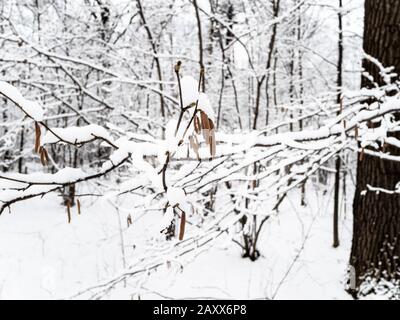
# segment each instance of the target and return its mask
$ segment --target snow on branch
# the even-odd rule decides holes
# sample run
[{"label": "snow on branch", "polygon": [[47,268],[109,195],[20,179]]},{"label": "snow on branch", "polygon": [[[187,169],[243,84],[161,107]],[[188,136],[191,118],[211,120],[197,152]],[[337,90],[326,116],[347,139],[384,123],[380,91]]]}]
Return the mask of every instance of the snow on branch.
[{"label": "snow on branch", "polygon": [[[345,115],[352,115],[356,110],[356,114],[347,118],[345,125],[343,121],[345,118],[342,114],[333,119],[327,124],[318,129],[312,130],[307,130],[307,129],[297,132],[290,132],[268,136],[258,136],[256,144],[260,146],[271,146],[279,144],[285,144],[297,148],[304,148],[319,149],[329,147],[329,144],[315,145],[315,141],[319,140],[328,139],[334,136],[345,134],[359,127],[363,123],[374,120],[387,114],[400,111],[400,96],[397,95],[392,97],[386,97],[385,101],[372,103],[369,107],[362,110],[357,106],[347,111]],[[304,143],[308,142],[312,142],[314,146],[301,145],[300,142]]]},{"label": "snow on branch", "polygon": [[129,159],[129,155],[107,166],[103,166],[101,170],[95,173],[84,173],[81,169],[69,168],[62,169],[54,174],[44,173],[22,174],[4,174],[0,175],[0,214],[7,208],[9,208],[11,204],[47,194],[48,193],[56,191],[64,187],[86,181],[96,179],[103,176],[124,164]]},{"label": "snow on branch", "polygon": [[113,139],[109,133],[106,129],[100,126],[94,124],[90,124],[90,125],[78,127],[74,126],[66,128],[51,128],[51,130],[47,131],[44,137],[42,138],[41,143],[43,146],[47,144],[52,144],[60,142],[65,143],[79,145],[94,141],[94,140],[99,139],[106,141],[112,146],[116,147],[113,142]]},{"label": "snow on branch", "polygon": [[24,112],[26,116],[38,122],[42,121],[45,112],[43,108],[39,103],[32,101],[28,100],[22,96],[18,89],[6,82],[0,80],[0,94],[2,95],[14,103]]},{"label": "snow on branch", "polygon": [[[398,77],[398,73],[392,72],[396,69],[392,66],[386,68],[379,60],[372,56],[364,52],[364,59],[370,62],[376,66],[379,70],[379,73],[383,80],[386,85],[390,85],[392,82],[392,80]],[[364,72],[365,76],[371,80],[373,82],[375,82],[375,79],[369,78],[372,77]]]},{"label": "snow on branch", "polygon": [[[385,97],[385,101],[375,102],[366,109],[360,110],[359,106],[355,106],[330,121],[321,128],[312,130],[303,130],[299,132],[289,132],[266,136],[263,132],[253,132],[236,139],[239,144],[227,144],[224,139],[228,140],[224,134],[215,136],[220,147],[218,153],[215,153],[216,159],[221,159],[221,163],[230,163],[232,159],[239,156],[242,160],[240,164],[227,169],[215,172],[211,175],[212,170],[194,172],[183,180],[177,183],[185,188],[192,185],[196,187],[192,192],[199,190],[207,185],[233,179],[250,179],[236,174],[252,164],[271,157],[286,150],[302,150],[316,152],[320,150],[329,149],[335,144],[340,143],[349,138],[348,133],[366,122],[400,110],[400,101],[398,96]],[[90,125],[82,127],[56,128],[49,128],[42,140],[41,145],[61,142],[75,145],[79,145],[99,139],[116,149],[109,160],[104,165],[100,173],[70,180],[66,179],[64,174],[39,176],[40,181],[31,176],[0,176],[0,180],[4,180],[22,183],[29,188],[35,185],[49,186],[59,185],[67,185],[95,178],[114,169],[136,153],[136,168],[150,176],[153,185],[159,187],[160,183],[155,182],[159,175],[164,185],[164,191],[168,190],[165,180],[165,175],[168,164],[174,154],[178,155],[176,161],[180,159],[179,147],[186,134],[193,135],[196,130],[196,121],[205,123],[206,119],[197,119],[196,112],[207,112],[207,120],[213,117],[212,109],[207,98],[204,94],[193,94],[194,83],[184,80],[182,88],[182,95],[186,95],[186,100],[193,104],[192,100],[197,99],[188,122],[182,121],[183,115],[188,109],[183,107],[179,123],[174,122],[172,128],[178,127],[176,139],[172,129],[167,135],[165,154],[169,154],[168,158],[156,151],[160,146],[160,142],[155,141],[142,143],[137,143],[124,139],[114,140],[105,128],[95,125]],[[42,113],[36,114],[29,109],[32,105],[23,98],[15,88],[2,84],[2,94],[6,91],[7,97],[23,108],[27,105],[26,113],[33,119],[39,120]],[[145,153],[157,154],[160,163],[164,163],[161,174],[157,174],[155,168],[145,161],[143,157]],[[20,194],[12,193],[16,199],[23,199],[27,196],[32,197],[42,194],[44,190],[38,190],[34,192],[17,190]],[[9,195],[1,201],[6,202],[4,208],[8,206],[11,200]],[[310,156],[306,153],[298,159],[302,161]],[[199,129],[207,130],[212,127],[200,125]],[[281,164],[285,163],[285,153],[281,159]],[[287,153],[287,157],[294,159],[292,153]],[[268,148],[266,153],[256,150]],[[388,143],[397,143],[392,139],[388,139]],[[196,146],[197,154],[201,150],[200,146]],[[187,130],[192,124],[195,129]],[[187,86],[192,91],[187,94]],[[377,139],[376,133],[372,140]],[[276,150],[272,147],[279,146]],[[363,131],[359,134],[363,137]],[[173,197],[170,192],[169,198]],[[280,170],[280,166],[275,170]],[[364,137],[368,137],[367,133]]]}]

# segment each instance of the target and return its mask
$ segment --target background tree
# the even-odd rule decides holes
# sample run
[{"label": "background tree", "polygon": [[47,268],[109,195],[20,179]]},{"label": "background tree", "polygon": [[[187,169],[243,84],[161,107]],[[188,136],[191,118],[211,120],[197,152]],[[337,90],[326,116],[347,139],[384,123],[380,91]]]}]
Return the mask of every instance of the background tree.
[{"label": "background tree", "polygon": [[[343,48],[344,50],[343,41],[343,7],[342,0],[339,0],[338,13],[338,52],[337,75],[337,85],[338,89],[337,100],[337,104],[342,106],[341,99],[343,80]],[[339,207],[340,185],[341,156],[339,155],[337,156],[335,167],[336,172],[335,175],[334,205],[333,220],[333,247],[338,247],[340,243],[339,238]],[[339,110],[338,114],[343,110]],[[345,181],[342,182],[345,183]]]}]

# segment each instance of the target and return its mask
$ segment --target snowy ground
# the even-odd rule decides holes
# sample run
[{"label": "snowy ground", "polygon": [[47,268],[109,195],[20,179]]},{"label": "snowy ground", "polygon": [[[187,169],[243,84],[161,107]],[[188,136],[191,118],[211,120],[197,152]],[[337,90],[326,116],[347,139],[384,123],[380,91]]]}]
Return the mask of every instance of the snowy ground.
[{"label": "snowy ground", "polygon": [[[344,290],[344,284],[351,239],[351,215],[349,210],[341,218],[341,246],[337,249],[331,248],[332,216],[331,189],[323,197],[321,188],[309,186],[307,190],[307,207],[301,208],[297,190],[293,191],[285,202],[277,216],[270,220],[262,235],[261,246],[262,257],[256,263],[240,258],[240,248],[226,239],[219,240],[213,248],[202,254],[183,268],[160,268],[146,277],[139,294],[141,299],[160,298],[202,298],[255,299],[273,298],[278,299],[350,299]],[[82,215],[78,216],[74,210],[72,224],[67,224],[65,208],[59,205],[60,199],[53,195],[17,204],[12,207],[12,214],[5,213],[0,218],[0,299],[49,299],[68,298],[80,290],[112,276],[123,268],[123,262],[117,213],[107,202],[86,200],[82,202]],[[140,242],[148,230],[145,223],[124,231],[126,259],[136,256],[134,245]],[[115,291],[109,298],[130,298],[130,285]],[[121,222],[126,220],[122,213]]]}]

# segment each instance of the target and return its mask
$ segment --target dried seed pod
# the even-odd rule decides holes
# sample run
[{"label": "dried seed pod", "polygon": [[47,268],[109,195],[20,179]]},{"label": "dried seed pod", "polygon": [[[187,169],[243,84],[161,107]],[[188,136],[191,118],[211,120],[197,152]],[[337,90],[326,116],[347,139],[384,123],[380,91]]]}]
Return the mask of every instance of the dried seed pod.
[{"label": "dried seed pod", "polygon": [[38,153],[39,151],[40,146],[41,130],[39,125],[38,122],[35,122],[35,152]]},{"label": "dried seed pod", "polygon": [[210,118],[209,120],[210,134],[210,153],[212,157],[214,157],[216,153],[216,146],[215,131],[215,127],[213,122]]},{"label": "dried seed pod", "polygon": [[210,124],[209,120],[207,116],[204,112],[200,111],[201,119],[201,126],[203,130],[203,136],[206,143],[207,144],[209,143],[210,125]]},{"label": "dried seed pod", "polygon": [[201,127],[200,120],[197,115],[194,118],[194,128],[196,133],[199,134],[201,133]]},{"label": "dried seed pod", "polygon": [[129,229],[130,225],[132,225],[132,219],[130,213],[127,218],[127,226]]},{"label": "dried seed pod", "polygon": [[77,203],[78,215],[81,215],[81,204],[79,199],[78,198]]},{"label": "dried seed pod", "polygon": [[185,231],[186,217],[185,211],[184,213],[182,210],[180,225],[179,235],[179,239],[180,241],[183,240]]},{"label": "dried seed pod", "polygon": [[189,138],[189,145],[191,149],[194,149],[194,140],[193,135],[190,135]]},{"label": "dried seed pod", "polygon": [[210,128],[209,121],[207,114],[202,111],[200,111],[201,123],[202,130],[203,129],[208,129]]},{"label": "dried seed pod", "polygon": [[44,148],[42,147],[41,146],[39,150],[40,158],[40,159],[42,166],[46,166],[46,161],[44,151],[43,152]]},{"label": "dried seed pod", "polygon": [[71,223],[71,207],[70,202],[68,199],[66,206],[67,204],[67,211],[68,223]]},{"label": "dried seed pod", "polygon": [[199,143],[197,138],[194,134],[193,139],[194,139],[193,143],[194,147],[193,149],[196,154],[197,159],[200,160],[199,149]]},{"label": "dried seed pod", "polygon": [[215,129],[215,126],[213,121],[209,118],[209,125],[210,129]]},{"label": "dried seed pod", "polygon": [[49,161],[49,158],[47,150],[43,147],[42,150],[44,154],[44,158],[47,165]]},{"label": "dried seed pod", "polygon": [[194,136],[192,135],[190,136],[189,137],[189,141],[190,149],[191,149],[197,154],[195,155],[199,154],[197,152],[197,148],[198,148],[194,139]]},{"label": "dried seed pod", "polygon": [[213,128],[210,132],[210,136],[209,138],[210,146],[209,144],[210,149],[210,153],[211,157],[215,157],[216,151],[216,144],[215,135],[215,131]]}]

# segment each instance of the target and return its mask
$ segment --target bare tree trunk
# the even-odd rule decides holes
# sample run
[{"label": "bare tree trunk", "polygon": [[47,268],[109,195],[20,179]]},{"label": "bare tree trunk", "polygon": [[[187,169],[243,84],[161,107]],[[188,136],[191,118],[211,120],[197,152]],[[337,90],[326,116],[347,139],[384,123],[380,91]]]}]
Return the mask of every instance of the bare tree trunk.
[{"label": "bare tree trunk", "polygon": [[96,1],[100,8],[100,16],[102,27],[101,32],[100,30],[101,39],[104,41],[109,41],[108,36],[109,32],[108,31],[109,27],[110,15],[110,9],[107,2],[102,0],[96,0]]},{"label": "bare tree trunk", "polygon": [[[339,211],[340,181],[341,159],[340,154],[336,157],[336,161],[335,170],[336,168],[335,177],[334,200],[333,226],[333,247],[336,248],[339,246]],[[342,0],[339,0],[338,17],[338,29],[339,33],[338,44],[338,54],[337,77],[337,85],[338,89],[337,98],[337,104],[341,106],[341,94],[343,82],[342,67],[343,69],[343,31]],[[338,114],[342,111],[340,110]]]},{"label": "bare tree trunk", "polygon": [[[293,118],[293,107],[295,100],[296,95],[295,78],[294,80],[295,74],[295,64],[296,52],[296,48],[292,47],[289,50],[290,57],[289,66],[289,89],[290,109],[287,111],[289,112],[289,116],[292,121]],[[293,25],[290,29],[290,36],[294,42],[297,39],[296,32],[297,27]],[[289,130],[291,133],[294,129],[293,122],[291,121],[289,125]],[[293,5],[296,5],[296,1],[292,1]]]},{"label": "bare tree trunk", "polygon": [[[269,49],[267,61],[267,67],[266,67],[268,74],[267,74],[265,87],[266,93],[266,120],[265,124],[268,125],[269,121],[269,86],[271,71],[272,64],[275,53],[276,41],[277,29],[278,23],[275,23],[273,27],[272,34],[269,45]],[[277,19],[279,15],[280,5],[280,0],[272,0],[274,19]]]},{"label": "bare tree trunk", "polygon": [[[200,69],[203,70],[204,70],[204,66],[203,49],[203,44],[202,29],[201,22],[198,5],[197,4],[197,0],[193,0],[193,4],[195,8],[196,17],[197,23],[198,32],[199,50],[199,61]],[[202,83],[201,81],[202,91],[205,92],[205,78],[204,78],[203,79]],[[203,74],[203,78],[204,77],[204,72]]]},{"label": "bare tree trunk", "polygon": [[[299,100],[300,108],[299,115],[302,116],[303,112],[304,99],[303,97],[304,93],[303,76],[303,62],[302,57],[303,53],[301,48],[300,43],[302,39],[302,24],[301,13],[302,15],[301,9],[302,7],[301,4],[298,8],[297,13],[298,17],[297,18],[297,31],[298,53],[298,66],[299,88],[299,94],[300,102]],[[306,188],[307,178],[301,185],[301,200],[300,202],[301,206],[306,206],[306,200],[305,202],[306,194]],[[303,121],[301,118],[299,121],[299,130],[302,131],[303,129]]]},{"label": "bare tree trunk", "polygon": [[25,128],[23,125],[21,129],[20,142],[20,147],[19,145],[20,153],[20,157],[18,161],[18,172],[20,173],[24,173],[23,162],[23,154],[25,139]]},{"label": "bare tree trunk", "polygon": [[[235,107],[237,114],[239,128],[242,129],[243,127],[242,122],[239,105],[238,95],[236,86],[230,66],[230,60],[226,53],[226,47],[227,46],[231,43],[232,39],[231,37],[227,37],[226,42],[225,40],[226,46],[225,47],[223,36],[221,30],[221,26],[219,26],[217,33],[218,37],[218,41],[220,48],[222,59],[224,64],[221,70],[221,86],[218,105],[217,120],[217,129],[221,128],[220,127],[220,123],[222,115],[222,101],[225,88],[225,80],[230,79],[234,95]],[[227,16],[227,20],[230,21],[230,28],[234,24],[232,23],[233,15],[233,6],[234,5],[230,4],[228,9]],[[216,5],[214,1],[210,0],[210,8],[213,15],[217,14],[216,13]],[[226,72],[224,71],[226,67]]]},{"label": "bare tree trunk", "polygon": [[146,21],[142,5],[140,0],[137,0],[137,5],[139,10],[139,14],[141,18],[144,27],[147,33],[148,38],[151,45],[154,56],[154,60],[155,60],[158,78],[160,82],[159,84],[160,94],[160,109],[163,120],[165,121],[165,104],[163,94],[163,83],[162,85],[163,78],[161,68],[161,64],[158,56],[158,52],[154,37],[153,36],[149,26]]},{"label": "bare tree trunk", "polygon": [[[366,155],[358,160],[357,181],[353,205],[354,220],[353,225],[353,240],[350,260],[350,264],[355,272],[355,288],[350,288],[350,292],[356,297],[360,294],[360,285],[368,276],[376,280],[385,279],[390,281],[400,278],[399,268],[400,246],[400,194],[391,195],[384,193],[364,192],[367,188],[367,184],[376,187],[393,190],[400,179],[400,162],[386,160]],[[386,66],[394,66],[394,72],[400,75],[400,57],[399,53],[400,33],[400,0],[365,0],[364,51],[377,59]],[[377,67],[365,59],[363,65],[364,69],[372,75],[378,84],[382,84],[382,80]],[[390,146],[386,149],[393,155],[400,156],[400,150]],[[362,87],[373,87],[367,78],[363,78]],[[399,139],[400,133],[389,134]],[[400,115],[395,113],[397,120]]]}]

